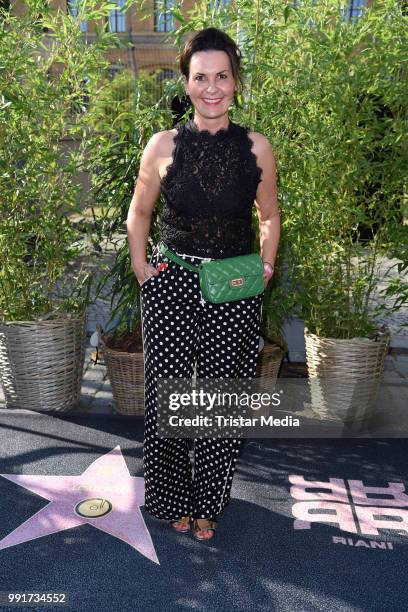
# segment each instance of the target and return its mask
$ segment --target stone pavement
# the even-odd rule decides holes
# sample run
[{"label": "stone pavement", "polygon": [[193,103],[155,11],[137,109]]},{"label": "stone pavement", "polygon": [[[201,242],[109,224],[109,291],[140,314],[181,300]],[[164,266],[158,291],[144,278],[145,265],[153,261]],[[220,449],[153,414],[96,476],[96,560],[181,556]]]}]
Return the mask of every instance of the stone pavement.
[{"label": "stone pavement", "polygon": [[77,411],[84,412],[95,412],[101,414],[117,414],[112,395],[111,385],[107,375],[107,369],[102,357],[96,364],[92,361],[91,356],[95,349],[89,345],[86,349],[85,357],[83,381],[81,392],[81,399]]}]

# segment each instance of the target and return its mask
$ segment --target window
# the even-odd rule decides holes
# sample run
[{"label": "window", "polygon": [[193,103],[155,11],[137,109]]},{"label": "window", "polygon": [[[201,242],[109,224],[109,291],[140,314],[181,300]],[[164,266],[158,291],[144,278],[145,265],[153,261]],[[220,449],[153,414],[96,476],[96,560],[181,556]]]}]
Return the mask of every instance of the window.
[{"label": "window", "polygon": [[168,9],[172,7],[174,3],[174,0],[155,0],[155,9],[154,13],[155,17],[154,30],[158,32],[167,32],[175,29],[174,19]]},{"label": "window", "polygon": [[[75,19],[79,18],[78,17],[78,9],[80,5],[80,0],[68,0],[67,5],[68,11],[71,16]],[[80,26],[81,31],[86,32],[87,30],[87,22],[85,21],[81,21]]]},{"label": "window", "polygon": [[[364,4],[365,6],[365,0],[347,0],[341,11],[343,16],[346,20],[355,21],[362,15]],[[298,8],[300,0],[293,0],[293,4],[294,8]],[[313,5],[316,5],[317,0],[313,0]]]},{"label": "window", "polygon": [[119,8],[117,9],[110,10],[109,15],[109,30],[112,32],[126,32],[125,26],[126,28],[125,19],[125,13],[120,11],[125,5],[125,0],[112,0]]},{"label": "window", "polygon": [[349,0],[346,4],[344,15],[346,19],[354,22],[362,15],[363,9],[365,2],[364,0]]}]

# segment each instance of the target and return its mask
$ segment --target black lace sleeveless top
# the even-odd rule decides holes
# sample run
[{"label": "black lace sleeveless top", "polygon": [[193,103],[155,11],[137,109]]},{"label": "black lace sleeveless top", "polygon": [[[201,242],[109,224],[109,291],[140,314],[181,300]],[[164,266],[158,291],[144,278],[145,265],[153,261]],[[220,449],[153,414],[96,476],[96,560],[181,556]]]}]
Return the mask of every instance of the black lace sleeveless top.
[{"label": "black lace sleeveless top", "polygon": [[251,150],[252,142],[248,136],[249,128],[230,121],[228,128],[223,128],[212,134],[207,130],[199,130],[193,118],[184,123],[180,123],[175,126],[177,132],[173,139],[175,145],[171,164],[166,169],[166,173],[161,182],[161,188],[164,204],[158,220],[160,237],[169,247],[178,252],[212,258],[222,258],[252,253],[254,236],[251,228],[252,210],[262,170],[257,166],[255,154]]}]

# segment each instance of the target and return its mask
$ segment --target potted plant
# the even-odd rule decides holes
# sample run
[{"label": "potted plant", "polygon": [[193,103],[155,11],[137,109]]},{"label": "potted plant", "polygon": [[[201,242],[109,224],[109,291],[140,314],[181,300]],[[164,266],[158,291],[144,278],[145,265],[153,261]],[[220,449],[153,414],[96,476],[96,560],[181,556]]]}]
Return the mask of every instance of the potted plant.
[{"label": "potted plant", "polygon": [[[63,12],[41,5],[41,16],[30,3],[25,13],[17,16],[1,9],[2,31],[0,46],[3,67],[0,73],[0,162],[2,179],[0,185],[0,380],[3,387],[7,408],[26,408],[36,410],[69,410],[78,404],[80,396],[86,332],[86,307],[88,303],[92,278],[78,263],[87,243],[72,221],[72,214],[78,211],[77,200],[79,188],[75,181],[78,160],[75,155],[65,155],[60,141],[81,131],[81,116],[84,111],[81,77],[96,75],[104,61],[102,55],[103,39],[100,47],[88,48],[77,23]],[[47,47],[43,42],[45,26],[49,30]]]},{"label": "potted plant", "polygon": [[[356,23],[345,23],[334,2],[319,7],[303,4],[294,11],[288,7],[268,33],[258,32],[259,57],[270,58],[256,66],[254,108],[265,133],[272,128],[278,154],[283,233],[289,277],[289,287],[305,325],[306,352],[310,379],[328,380],[325,387],[312,384],[313,406],[326,418],[329,414],[346,419],[364,418],[372,407],[376,384],[380,381],[389,344],[389,332],[380,320],[382,316],[401,307],[407,297],[407,285],[394,276],[385,292],[377,292],[379,280],[407,267],[406,249],[407,230],[402,211],[407,179],[406,97],[403,93],[403,44],[386,45],[391,35],[398,42],[406,24],[401,10],[393,10],[391,2],[373,3]],[[264,7],[262,18],[266,19],[275,2]]]},{"label": "potted plant", "polygon": [[[170,110],[164,111],[152,104],[150,81],[148,77],[136,82],[133,74],[125,70],[111,81],[104,84],[103,95],[93,101],[89,110],[93,134],[85,144],[83,154],[91,179],[91,190],[93,218],[88,221],[88,230],[94,244],[98,244],[101,254],[107,244],[113,252],[114,260],[113,264],[101,261],[101,268],[104,272],[96,287],[95,298],[109,299],[111,309],[109,318],[102,327],[97,325],[98,350],[103,356],[117,411],[123,414],[140,415],[144,413],[144,361],[141,322],[139,285],[131,269],[126,226],[129,203],[133,193],[141,156],[144,147],[153,133],[172,121]],[[147,257],[157,239],[157,208],[153,213]]]}]

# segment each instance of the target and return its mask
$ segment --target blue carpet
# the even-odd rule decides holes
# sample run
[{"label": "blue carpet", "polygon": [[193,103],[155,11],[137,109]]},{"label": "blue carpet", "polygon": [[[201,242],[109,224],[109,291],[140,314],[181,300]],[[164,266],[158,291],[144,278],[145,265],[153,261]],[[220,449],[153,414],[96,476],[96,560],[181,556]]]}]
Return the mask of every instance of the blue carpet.
[{"label": "blue carpet", "polygon": [[[207,612],[240,611],[318,612],[403,611],[407,610],[408,504],[406,493],[408,442],[403,439],[363,440],[349,439],[310,440],[254,439],[245,441],[235,474],[231,502],[219,518],[218,532],[210,542],[196,542],[191,536],[173,532],[165,523],[150,516],[142,506],[140,510],[151,538],[159,564],[153,561],[123,540],[86,524],[33,539],[0,550],[0,591],[68,593],[67,605],[19,605],[24,610],[70,610],[184,612],[190,610]],[[92,463],[119,446],[131,477],[142,477],[143,418],[95,415],[12,413],[2,410],[0,414],[1,438],[0,474],[76,476],[82,474]],[[0,475],[0,542],[49,503],[46,499]],[[17,610],[16,606],[3,605],[2,610]]]}]

